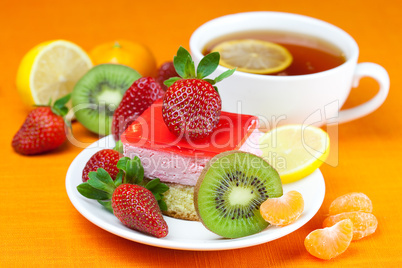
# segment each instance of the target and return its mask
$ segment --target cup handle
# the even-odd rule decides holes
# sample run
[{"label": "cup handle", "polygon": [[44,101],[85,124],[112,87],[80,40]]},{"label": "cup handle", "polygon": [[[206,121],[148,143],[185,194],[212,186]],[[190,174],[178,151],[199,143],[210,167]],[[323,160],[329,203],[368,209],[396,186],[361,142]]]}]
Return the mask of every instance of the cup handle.
[{"label": "cup handle", "polygon": [[361,78],[364,77],[371,77],[375,79],[378,83],[380,87],[379,91],[373,98],[366,102],[355,107],[343,110],[339,112],[339,123],[347,122],[364,116],[374,111],[382,105],[386,98],[388,94],[390,85],[390,81],[389,76],[386,70],[381,66],[377,64],[373,63],[361,63],[356,66],[352,87],[357,87]]}]

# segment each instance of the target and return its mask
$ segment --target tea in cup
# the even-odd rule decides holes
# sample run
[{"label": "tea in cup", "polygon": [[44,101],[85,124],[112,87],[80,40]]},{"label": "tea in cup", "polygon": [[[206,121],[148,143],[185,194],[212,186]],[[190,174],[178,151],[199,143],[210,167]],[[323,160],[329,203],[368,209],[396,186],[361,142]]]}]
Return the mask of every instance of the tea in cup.
[{"label": "tea in cup", "polygon": [[[237,71],[230,77],[219,83],[218,87],[222,100],[222,110],[232,112],[259,116],[261,124],[266,127],[287,124],[306,124],[319,126],[331,122],[347,122],[364,116],[379,108],[388,95],[389,87],[389,76],[384,68],[374,63],[357,63],[359,51],[357,44],[351,36],[341,29],[324,21],[296,14],[277,12],[246,12],[221,17],[210,21],[199,27],[192,35],[190,39],[190,50],[196,65],[202,57],[224,42],[256,40],[268,41],[284,47],[292,56],[292,63],[284,69],[271,74],[259,74],[242,71]],[[369,101],[353,108],[341,110],[352,88],[357,86],[360,79],[366,76],[374,78],[380,86],[378,93]],[[214,78],[228,69],[220,65],[210,77]]]}]

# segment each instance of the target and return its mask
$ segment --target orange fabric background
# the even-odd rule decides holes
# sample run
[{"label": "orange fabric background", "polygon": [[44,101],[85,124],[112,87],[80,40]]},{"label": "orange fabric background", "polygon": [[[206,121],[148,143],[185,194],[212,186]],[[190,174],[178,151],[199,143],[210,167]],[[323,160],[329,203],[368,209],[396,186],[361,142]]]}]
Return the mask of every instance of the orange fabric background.
[{"label": "orange fabric background", "polygon": [[[402,263],[402,234],[400,225],[402,221],[401,176],[399,170],[402,158],[402,119],[401,115],[402,85],[401,49],[402,37],[401,3],[397,1],[359,1],[341,0],[334,2],[311,0],[266,1],[250,0],[243,2],[214,1],[206,0],[202,2],[177,0],[167,1],[76,1],[24,0],[20,1],[2,0],[0,7],[0,106],[1,116],[0,147],[1,200],[0,205],[0,266],[87,266],[180,267],[190,265],[196,267],[241,267],[294,266],[317,267],[325,263],[328,267],[365,266],[392,267]],[[209,252],[181,251],[151,247],[118,237],[97,227],[80,215],[71,204],[65,190],[65,176],[70,163],[82,149],[67,143],[51,154],[29,157],[18,155],[11,149],[11,139],[24,120],[28,110],[22,103],[15,87],[16,71],[20,60],[29,49],[42,41],[60,38],[73,41],[88,51],[100,43],[120,38],[143,42],[152,50],[159,64],[171,59],[180,44],[188,48],[188,42],[192,32],[206,21],[225,14],[259,10],[291,12],[311,16],[334,24],[351,34],[360,46],[360,62],[371,61],[384,66],[390,74],[391,84],[389,96],[382,107],[368,116],[330,130],[333,143],[330,161],[321,168],[326,184],[326,196],[321,208],[313,219],[300,229],[285,237],[265,244],[243,249]],[[344,254],[330,261],[321,261],[308,254],[303,245],[304,237],[314,229],[320,228],[331,201],[336,197],[351,191],[365,192],[371,199],[379,222],[377,231],[369,237],[353,243]],[[351,107],[371,98],[376,92],[377,84],[369,79],[363,79],[358,89],[353,90],[346,106]],[[81,141],[92,142],[100,138],[88,132],[78,123],[73,123],[75,137]]]}]

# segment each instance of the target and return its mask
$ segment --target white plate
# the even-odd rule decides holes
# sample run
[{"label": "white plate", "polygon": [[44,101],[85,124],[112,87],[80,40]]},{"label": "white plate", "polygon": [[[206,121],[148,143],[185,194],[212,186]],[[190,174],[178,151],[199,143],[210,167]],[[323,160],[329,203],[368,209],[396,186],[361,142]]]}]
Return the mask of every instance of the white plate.
[{"label": "white plate", "polygon": [[268,242],[280,238],[293,232],[308,222],[316,213],[319,209],[323,201],[325,193],[325,184],[324,179],[320,170],[316,170],[313,174],[303,179],[293,183],[283,185],[284,192],[295,190],[299,191],[303,196],[305,203],[305,209],[301,216],[295,223],[282,227],[278,227],[270,226],[265,230],[257,234],[241,238],[233,239],[225,239],[209,231],[199,222],[187,221],[164,216],[169,228],[169,234],[164,238],[159,239],[133,230],[126,227],[111,213],[106,210],[96,201],[87,199],[79,194],[76,188],[82,181],[82,171],[88,159],[96,152],[105,148],[111,148],[115,145],[112,136],[109,136],[101,139],[82,151],[74,160],[69,167],[66,178],[66,187],[67,193],[72,203],[75,207],[83,216],[96,225],[105,230],[114,234],[133,241],[153,246],[175,249],[208,251],[213,250],[224,250],[240,248],[252,246]]}]

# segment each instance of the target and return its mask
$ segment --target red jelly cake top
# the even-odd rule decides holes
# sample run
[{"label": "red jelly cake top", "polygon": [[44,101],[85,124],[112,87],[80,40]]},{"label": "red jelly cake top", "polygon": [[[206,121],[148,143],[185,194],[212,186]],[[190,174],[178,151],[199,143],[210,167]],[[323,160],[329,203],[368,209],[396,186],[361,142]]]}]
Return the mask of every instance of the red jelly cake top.
[{"label": "red jelly cake top", "polygon": [[222,111],[218,125],[213,134],[202,140],[193,141],[177,136],[169,131],[162,117],[162,100],[158,100],[152,105],[130,126],[127,129],[121,136],[121,141],[125,144],[129,143],[131,146],[140,147],[161,151],[173,152],[185,156],[194,156],[197,154],[202,154],[206,156],[212,157],[222,152],[230,150],[236,150],[240,148],[250,135],[258,126],[258,118],[254,116],[231,113]]}]

